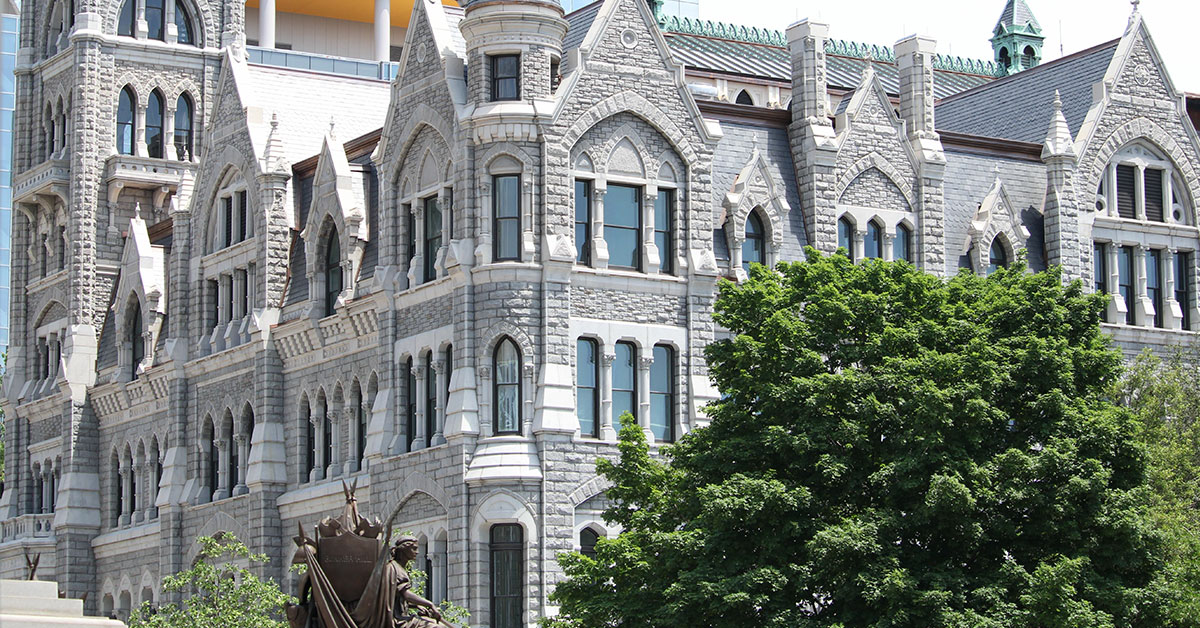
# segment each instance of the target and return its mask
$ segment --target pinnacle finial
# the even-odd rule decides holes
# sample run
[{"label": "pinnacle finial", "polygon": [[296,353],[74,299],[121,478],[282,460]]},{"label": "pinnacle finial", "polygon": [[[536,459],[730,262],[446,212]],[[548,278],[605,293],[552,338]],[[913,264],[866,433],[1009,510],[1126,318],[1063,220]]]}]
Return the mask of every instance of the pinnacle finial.
[{"label": "pinnacle finial", "polygon": [[335,136],[335,126],[336,122],[334,117],[332,115],[329,122],[329,136]]},{"label": "pinnacle finial", "polygon": [[1056,89],[1054,94],[1053,107],[1055,112],[1057,113],[1062,111],[1062,102],[1060,92]]},{"label": "pinnacle finial", "polygon": [[1131,0],[1132,10],[1133,8],[1133,13],[1137,13],[1139,11],[1140,5],[1140,1],[1142,0]]},{"label": "pinnacle finial", "polygon": [[278,115],[278,111],[273,111],[270,124],[272,129],[273,130],[277,129],[279,125]]},{"label": "pinnacle finial", "polygon": [[134,214],[134,218],[140,221],[142,217],[141,214],[141,206],[140,202],[135,203]]}]

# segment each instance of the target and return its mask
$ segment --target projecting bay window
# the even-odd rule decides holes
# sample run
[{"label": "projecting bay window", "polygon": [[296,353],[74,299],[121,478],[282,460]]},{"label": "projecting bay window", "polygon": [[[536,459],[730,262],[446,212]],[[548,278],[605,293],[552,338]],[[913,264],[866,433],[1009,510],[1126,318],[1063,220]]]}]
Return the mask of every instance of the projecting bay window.
[{"label": "projecting bay window", "polygon": [[609,254],[608,267],[637,271],[641,270],[642,249],[640,233],[642,221],[642,201],[641,188],[609,183],[605,197],[604,220],[604,238]]},{"label": "projecting bay window", "polygon": [[1176,301],[1181,309],[1181,330],[1192,330],[1192,310],[1191,279],[1193,271],[1193,254],[1188,252],[1177,252],[1174,257],[1174,272],[1175,276],[1174,287],[1174,296]]}]

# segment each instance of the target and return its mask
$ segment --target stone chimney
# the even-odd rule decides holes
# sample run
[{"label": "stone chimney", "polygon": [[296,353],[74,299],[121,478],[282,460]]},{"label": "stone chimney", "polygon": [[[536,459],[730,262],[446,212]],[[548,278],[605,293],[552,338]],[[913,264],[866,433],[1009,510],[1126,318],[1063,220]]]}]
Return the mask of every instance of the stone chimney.
[{"label": "stone chimney", "polygon": [[1079,210],[1073,183],[1076,161],[1077,157],[1071,132],[1063,114],[1060,94],[1056,91],[1052,106],[1053,110],[1046,138],[1043,144],[1042,158],[1047,170],[1047,186],[1044,210],[1044,225],[1045,247],[1049,264],[1062,266],[1064,281],[1091,276],[1093,269],[1090,257],[1085,261],[1079,236],[1080,224]]},{"label": "stone chimney", "polygon": [[792,108],[794,120],[814,119],[818,124],[828,124],[830,113],[827,84],[825,44],[828,39],[829,26],[806,19],[790,26],[787,31],[792,65]]},{"label": "stone chimney", "polygon": [[894,45],[899,77],[900,115],[904,123],[907,137],[916,157],[918,174],[918,206],[913,208],[920,218],[919,239],[916,249],[922,253],[918,262],[923,270],[939,275],[946,275],[946,245],[944,233],[945,207],[944,188],[945,154],[935,127],[934,65],[936,45],[934,40],[914,35],[901,40]]},{"label": "stone chimney", "polygon": [[835,170],[838,149],[830,117],[831,111],[828,98],[825,47],[829,31],[828,25],[804,20],[791,26],[787,32],[792,63],[792,120],[789,133],[797,179],[799,184],[801,207],[810,244],[824,252],[833,253],[837,246],[836,219],[836,175]]}]

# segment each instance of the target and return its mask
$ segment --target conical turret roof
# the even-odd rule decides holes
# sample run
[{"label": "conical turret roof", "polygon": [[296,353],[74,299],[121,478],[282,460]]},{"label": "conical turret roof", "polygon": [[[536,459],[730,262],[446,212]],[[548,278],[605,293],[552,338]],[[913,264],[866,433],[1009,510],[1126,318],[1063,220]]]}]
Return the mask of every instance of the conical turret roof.
[{"label": "conical turret roof", "polygon": [[1022,27],[1029,25],[1036,31],[1040,31],[1041,27],[1025,0],[1007,0],[1004,10],[996,26],[996,31],[999,32],[1010,30],[1015,26]]}]

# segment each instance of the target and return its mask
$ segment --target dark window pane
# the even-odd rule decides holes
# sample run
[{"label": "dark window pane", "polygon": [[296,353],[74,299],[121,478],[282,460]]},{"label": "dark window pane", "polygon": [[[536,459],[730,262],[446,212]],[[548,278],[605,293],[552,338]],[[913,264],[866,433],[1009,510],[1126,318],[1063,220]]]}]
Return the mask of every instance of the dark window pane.
[{"label": "dark window pane", "polygon": [[575,183],[575,240],[577,252],[577,262],[584,264],[590,263],[591,222],[592,218],[591,203],[592,185],[590,181],[578,180]]},{"label": "dark window pane", "polygon": [[343,288],[343,275],[340,256],[340,245],[337,231],[332,229],[326,240],[325,275],[326,290],[325,299],[325,317],[335,314],[337,300]]},{"label": "dark window pane", "polygon": [[1136,218],[1135,201],[1135,191],[1137,170],[1134,166],[1118,165],[1117,170],[1117,205],[1118,215],[1123,218]]},{"label": "dark window pane", "polygon": [[1192,257],[1190,253],[1176,253],[1175,260],[1175,299],[1181,308],[1183,316],[1182,323],[1182,329],[1191,330],[1191,293]]},{"label": "dark window pane", "polygon": [[674,436],[673,423],[674,407],[675,403],[674,396],[673,376],[674,362],[673,350],[669,347],[659,345],[653,348],[653,361],[650,371],[650,387],[651,407],[650,426],[656,440],[666,442],[672,441]]},{"label": "dark window pane", "polygon": [[893,260],[903,260],[912,262],[910,255],[910,245],[911,233],[907,227],[901,225],[896,228],[896,235],[893,244]]},{"label": "dark window pane", "polygon": [[989,263],[988,274],[992,274],[1002,267],[1007,267],[1008,263],[1007,254],[1000,239],[997,238],[993,240],[989,253]]},{"label": "dark window pane", "polygon": [[655,236],[655,245],[658,250],[660,261],[660,272],[667,274],[673,273],[674,269],[675,253],[673,241],[673,214],[675,210],[675,190],[660,190],[655,202],[654,222]]},{"label": "dark window pane", "polygon": [[194,151],[193,144],[193,110],[192,103],[188,95],[184,94],[178,98],[174,121],[175,125],[174,141],[177,157],[182,160],[192,155]]},{"label": "dark window pane", "polygon": [[499,55],[491,57],[492,85],[492,100],[515,100],[520,98],[519,79],[519,55]]},{"label": "dark window pane", "polygon": [[425,234],[424,267],[424,277],[423,281],[428,282],[436,279],[436,261],[438,252],[441,246],[442,215],[438,204],[438,200],[436,196],[424,199],[424,228]]},{"label": "dark window pane", "polygon": [[590,528],[584,528],[580,534],[580,539],[581,553],[586,556],[595,557],[596,553],[595,547],[599,539],[599,534]]},{"label": "dark window pane", "polygon": [[135,19],[135,7],[137,0],[125,0],[124,4],[122,5],[118,23],[118,35],[134,37]]},{"label": "dark window pane", "polygon": [[1161,266],[1161,251],[1152,249],[1146,251],[1146,272],[1147,296],[1155,310],[1153,325],[1162,328],[1164,319],[1163,314],[1164,305]]},{"label": "dark window pane", "polygon": [[520,247],[520,177],[516,175],[493,176],[494,256],[495,260],[518,260]]},{"label": "dark window pane", "polygon": [[155,158],[160,158],[164,157],[163,136],[163,125],[164,113],[162,96],[155,90],[149,96],[146,114],[146,140],[148,156]]},{"label": "dark window pane", "polygon": [[1133,248],[1128,246],[1119,248],[1118,263],[1118,276],[1119,290],[1127,308],[1126,317],[1126,324],[1134,324],[1134,314],[1133,263]]},{"label": "dark window pane", "polygon": [[871,259],[882,259],[883,236],[882,229],[876,222],[869,222],[865,239],[864,253],[866,258]]},{"label": "dark window pane", "polygon": [[426,408],[424,416],[426,444],[431,446],[434,435],[437,431],[437,374],[434,369],[433,351],[426,354],[425,365],[426,378],[425,383]]},{"label": "dark window pane", "polygon": [[411,452],[416,433],[416,405],[417,387],[413,360],[410,356],[404,366],[403,376],[405,383],[406,405],[406,449]]},{"label": "dark window pane", "polygon": [[853,235],[854,229],[850,222],[844,218],[838,220],[838,245],[839,249],[844,249],[846,254],[850,259],[854,259],[854,252]]},{"label": "dark window pane", "polygon": [[640,225],[640,188],[618,185],[610,185],[605,196],[605,224],[610,225],[637,229]]},{"label": "dark window pane", "polygon": [[577,340],[576,381],[577,410],[582,436],[594,437],[599,435],[598,416],[598,385],[597,360],[598,346],[594,340],[586,339]]},{"label": "dark window pane", "polygon": [[163,40],[165,36],[165,10],[164,6],[165,0],[145,0],[145,17],[148,29],[148,37],[152,39]]},{"label": "dark window pane", "polygon": [[618,342],[615,347],[615,359],[612,366],[612,410],[611,421],[614,426],[620,426],[619,418],[623,413],[628,412],[636,418],[637,414],[636,399],[636,363],[637,351],[635,346],[626,342]]},{"label": "dark window pane", "polygon": [[1146,219],[1152,221],[1162,222],[1164,218],[1164,206],[1163,171],[1156,169],[1146,169],[1145,173],[1144,186]]},{"label": "dark window pane", "polygon": [[177,0],[175,11],[175,23],[178,35],[177,39],[178,43],[188,45],[194,45],[195,41],[190,18],[183,3]]},{"label": "dark window pane", "polygon": [[523,529],[518,524],[503,524],[492,526],[490,534],[491,592],[491,628],[521,628],[524,593],[524,548]]},{"label": "dark window pane", "polygon": [[752,263],[765,264],[764,237],[764,229],[757,212],[751,212],[746,223],[745,239],[743,243],[742,254],[743,267],[748,273]]},{"label": "dark window pane", "polygon": [[[1094,288],[1095,292],[1101,294],[1108,294],[1108,279],[1109,275],[1108,262],[1105,244],[1098,242],[1094,244],[1094,264],[1093,268]],[[1101,321],[1108,322],[1107,311],[1107,307],[1101,314]]]},{"label": "dark window pane", "polygon": [[117,148],[119,153],[123,155],[133,155],[134,107],[134,97],[130,88],[126,87],[120,92],[117,119]]},{"label": "dark window pane", "polygon": [[521,360],[519,352],[511,339],[505,339],[498,345],[494,359],[495,395],[495,421],[494,430],[496,434],[509,433],[519,433],[521,429],[521,413],[520,392]]}]

